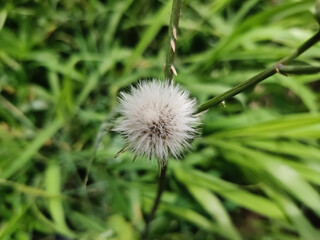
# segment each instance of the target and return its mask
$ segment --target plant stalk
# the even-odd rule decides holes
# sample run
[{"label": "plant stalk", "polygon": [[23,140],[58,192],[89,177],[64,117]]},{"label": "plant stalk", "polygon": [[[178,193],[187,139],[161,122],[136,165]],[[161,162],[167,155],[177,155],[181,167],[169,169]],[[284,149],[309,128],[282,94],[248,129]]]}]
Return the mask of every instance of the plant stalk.
[{"label": "plant stalk", "polygon": [[268,68],[260,73],[256,75],[244,82],[237,85],[231,89],[220,95],[215,97],[200,105],[197,112],[198,113],[205,111],[236,95],[241,92],[253,86],[275,74],[278,72],[280,73],[279,68],[284,65],[292,62],[296,58],[311,47],[317,43],[320,39],[320,31],[316,33],[300,46],[290,55],[284,58],[274,65]]},{"label": "plant stalk", "polygon": [[320,72],[320,66],[286,66],[282,65],[278,67],[279,73],[284,74],[282,75],[291,74],[297,75],[310,74],[315,74]]},{"label": "plant stalk", "polygon": [[168,39],[166,48],[167,50],[166,57],[166,61],[164,73],[166,81],[167,80],[173,80],[174,75],[176,75],[176,71],[174,67],[174,61],[176,49],[176,44],[178,31],[178,27],[180,15],[181,7],[182,0],[173,0],[173,2],[171,14],[170,21],[168,29],[169,39]]},{"label": "plant stalk", "polygon": [[159,205],[163,191],[165,190],[166,181],[166,177],[167,165],[166,165],[162,168],[158,181],[158,188],[156,198],[155,198],[153,206],[146,221],[146,223],[144,231],[142,237],[142,239],[147,239],[149,230],[150,224],[154,217],[157,209]]},{"label": "plant stalk", "polygon": [[[174,61],[176,49],[177,36],[178,32],[178,27],[180,15],[182,0],[173,0],[171,13],[169,26],[168,31],[169,38],[166,47],[166,61],[164,70],[164,74],[165,80],[171,80],[173,83],[174,77],[177,73],[174,65]],[[154,201],[153,206],[149,215],[147,219],[144,231],[142,235],[142,239],[147,239],[149,231],[150,224],[154,217],[159,205],[163,191],[165,190],[166,176],[167,168],[167,164],[163,166],[160,170],[160,175],[158,181],[158,188],[156,197]],[[158,168],[161,168],[160,164]]]}]

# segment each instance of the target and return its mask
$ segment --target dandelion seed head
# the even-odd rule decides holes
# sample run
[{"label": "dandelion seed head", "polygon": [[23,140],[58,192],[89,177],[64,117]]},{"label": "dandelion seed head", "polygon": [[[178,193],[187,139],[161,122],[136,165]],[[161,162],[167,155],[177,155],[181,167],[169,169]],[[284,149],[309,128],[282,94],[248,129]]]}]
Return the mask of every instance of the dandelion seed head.
[{"label": "dandelion seed head", "polygon": [[118,112],[123,116],[115,130],[123,135],[129,148],[133,151],[135,155],[142,155],[150,158],[157,158],[160,167],[162,167],[167,163],[167,159],[171,156],[178,158],[184,150],[190,146],[190,142],[194,139],[197,134],[196,126],[199,126],[199,116],[195,114],[196,110],[196,100],[190,98],[189,93],[179,86],[167,81],[154,80],[148,81],[142,81],[135,87],[131,87],[131,93],[120,92]]}]

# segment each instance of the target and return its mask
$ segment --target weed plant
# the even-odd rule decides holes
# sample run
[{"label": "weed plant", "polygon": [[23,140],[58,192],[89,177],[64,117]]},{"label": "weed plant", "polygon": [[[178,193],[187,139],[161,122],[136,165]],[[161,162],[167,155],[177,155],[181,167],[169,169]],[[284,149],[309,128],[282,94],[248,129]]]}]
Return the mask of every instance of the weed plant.
[{"label": "weed plant", "polygon": [[[132,165],[133,153],[126,152],[117,158],[113,158],[125,143],[120,135],[107,129],[112,126],[119,91],[127,91],[129,85],[137,83],[141,79],[162,78],[166,56],[167,35],[172,1],[128,0],[116,1],[9,0],[0,2],[0,240],[48,239],[117,240],[139,239],[156,195],[158,174],[157,162],[138,157]],[[150,226],[149,235],[151,239],[196,239],[265,240],[269,239],[290,240],[318,240],[320,235],[320,153],[319,76],[317,69],[319,65],[320,47],[316,44],[297,58],[285,69],[277,68],[279,73],[212,108],[202,116],[202,136],[193,142],[193,149],[180,160],[170,159],[166,173],[167,185],[155,216]],[[182,6],[176,49],[175,68],[178,74],[174,81],[187,88],[200,104],[221,94],[271,66],[290,54],[319,30],[314,16],[316,1],[306,0],[257,1],[205,0],[198,1],[184,0]],[[304,74],[310,65],[312,74],[297,75],[301,66]],[[86,185],[83,183],[90,169]]]}]

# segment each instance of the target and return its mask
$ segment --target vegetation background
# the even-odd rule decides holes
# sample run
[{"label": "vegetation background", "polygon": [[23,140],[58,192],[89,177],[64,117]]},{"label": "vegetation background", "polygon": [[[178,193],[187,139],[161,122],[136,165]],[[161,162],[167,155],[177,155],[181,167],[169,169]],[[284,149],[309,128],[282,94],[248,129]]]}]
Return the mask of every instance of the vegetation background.
[{"label": "vegetation background", "polygon": [[[129,0],[116,1],[80,0],[7,0],[0,3],[0,240],[59,239],[122,240],[139,239],[156,192],[158,172],[156,162],[139,158],[132,164],[132,155],[128,152],[115,159],[115,155],[123,145],[123,140],[117,133],[104,131],[113,121],[118,92],[141,79],[162,78],[171,1]],[[167,189],[151,227],[150,236],[154,239],[190,239],[315,240],[320,239],[320,151],[319,146],[320,126],[319,75],[287,76],[277,74],[257,86],[241,94],[204,114],[201,137],[194,142],[193,149],[180,160],[169,160]],[[242,82],[290,53],[319,29],[312,12],[316,2],[312,0],[249,0],[245,1],[227,0],[184,0],[180,22],[176,61],[177,76],[175,80],[189,90],[200,103],[229,89],[236,84]],[[296,65],[319,64],[320,46],[316,45],[295,61]],[[91,167],[88,184],[84,187],[84,179],[94,152],[96,156]]]}]

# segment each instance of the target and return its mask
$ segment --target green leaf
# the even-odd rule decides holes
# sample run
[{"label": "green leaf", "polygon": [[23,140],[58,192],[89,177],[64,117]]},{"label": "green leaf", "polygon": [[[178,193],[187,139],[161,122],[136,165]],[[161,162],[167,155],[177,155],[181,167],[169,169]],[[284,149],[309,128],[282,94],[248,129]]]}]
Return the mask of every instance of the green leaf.
[{"label": "green leaf", "polygon": [[233,225],[227,212],[220,201],[216,196],[206,189],[191,184],[187,186],[190,192],[193,196],[199,203],[207,212],[209,214],[210,214],[213,219],[215,219],[218,225],[221,229],[220,232],[224,234],[223,235],[229,239],[232,239],[237,240],[242,239],[240,235],[237,231],[235,227]]},{"label": "green leaf", "polygon": [[138,60],[152,40],[154,39],[156,35],[169,18],[169,16],[172,4],[172,1],[166,1],[165,3],[155,16],[154,15],[153,20],[151,24],[144,33],[141,37],[139,42],[136,46],[134,51],[130,57],[129,57],[125,63],[125,71],[123,72],[127,73],[130,72],[133,67],[134,62]]},{"label": "green leaf", "polygon": [[174,166],[174,171],[175,175],[179,180],[182,183],[187,185],[191,184],[212,190],[227,199],[239,205],[264,216],[277,219],[284,219],[284,216],[282,212],[275,203],[268,199],[245,191],[240,188],[236,185],[225,181],[214,176],[196,170],[188,169],[177,163],[171,164],[171,166]]},{"label": "green leaf", "polygon": [[313,240],[317,240],[319,236],[320,232],[315,229],[309,222],[305,217],[298,207],[295,204],[295,203],[288,198],[280,194],[272,189],[265,186],[264,189],[272,198],[276,200],[289,218],[295,226],[297,230],[300,234],[303,240],[304,239]]},{"label": "green leaf", "polygon": [[63,125],[64,121],[60,120],[56,120],[56,121],[51,124],[53,125],[51,125],[39,132],[36,138],[29,144],[26,147],[21,153],[19,157],[13,161],[11,165],[6,169],[4,169],[1,173],[0,171],[0,176],[3,178],[9,178],[14,174],[23,168],[28,162],[32,160],[32,158],[38,151],[46,141],[54,135]]},{"label": "green leaf", "polygon": [[[160,209],[164,210],[186,221],[190,222],[196,226],[197,226],[202,229],[213,232],[220,232],[220,228],[209,220],[191,209],[170,204],[160,203]],[[150,199],[148,198],[144,198],[144,201],[150,204],[152,203]]]},{"label": "green leaf", "polygon": [[[73,232],[69,229],[66,223],[64,210],[63,203],[61,198],[50,198],[52,199],[48,199],[48,208],[50,212],[50,214],[55,224],[55,227],[58,231],[66,236],[73,237],[75,236]],[[45,181],[47,192],[53,195],[61,195],[61,179],[60,168],[57,162],[53,161],[48,165],[45,176]]]},{"label": "green leaf", "polygon": [[266,172],[284,188],[309,207],[318,215],[320,216],[320,197],[318,193],[308,182],[303,179],[299,173],[289,166],[282,162],[280,158],[260,152],[254,150],[248,149],[235,143],[230,142],[226,143],[217,141],[216,144],[221,147],[226,151],[232,151],[244,156],[252,165],[257,165],[260,170]]}]

